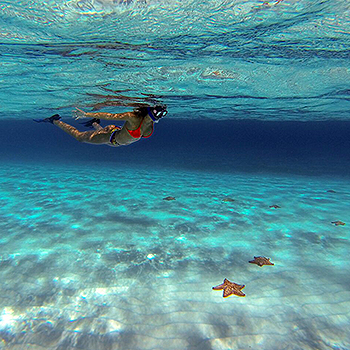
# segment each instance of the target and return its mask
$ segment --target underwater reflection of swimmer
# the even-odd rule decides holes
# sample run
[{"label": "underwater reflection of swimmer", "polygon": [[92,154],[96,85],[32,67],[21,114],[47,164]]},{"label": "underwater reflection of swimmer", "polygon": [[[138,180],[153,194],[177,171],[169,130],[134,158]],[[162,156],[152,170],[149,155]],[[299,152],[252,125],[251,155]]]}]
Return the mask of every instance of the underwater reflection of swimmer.
[{"label": "underwater reflection of swimmer", "polygon": [[[78,108],[74,111],[75,119],[88,118],[94,118],[82,124],[89,127],[92,126],[96,130],[82,132],[70,125],[61,121],[61,117],[57,114],[45,119],[33,119],[37,122],[47,122],[52,123],[77,140],[81,142],[99,145],[103,144],[111,146],[117,146],[128,145],[137,141],[143,138],[147,138],[152,135],[154,128],[154,124],[167,114],[167,110],[165,105],[158,105],[151,107],[140,107],[131,112],[121,113],[115,114],[111,113],[99,112],[95,113],[91,112],[85,112]],[[99,124],[100,119],[124,121],[124,125],[120,127],[113,125],[108,125],[104,128]]]}]

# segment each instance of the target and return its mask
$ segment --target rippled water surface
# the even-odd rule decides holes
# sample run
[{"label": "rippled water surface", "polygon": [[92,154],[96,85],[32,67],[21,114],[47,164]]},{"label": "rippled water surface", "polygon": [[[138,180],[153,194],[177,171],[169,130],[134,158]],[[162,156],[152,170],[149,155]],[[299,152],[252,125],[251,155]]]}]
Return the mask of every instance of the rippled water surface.
[{"label": "rippled water surface", "polygon": [[263,1],[146,1],[81,0],[61,1],[2,1],[0,3],[0,46],[1,118],[27,118],[37,114],[44,115],[56,110],[69,115],[73,106],[98,109],[119,106],[160,101],[168,104],[173,118],[250,118],[283,120],[287,119],[304,120],[347,119],[350,103],[350,3],[346,0],[311,1],[305,0]]}]

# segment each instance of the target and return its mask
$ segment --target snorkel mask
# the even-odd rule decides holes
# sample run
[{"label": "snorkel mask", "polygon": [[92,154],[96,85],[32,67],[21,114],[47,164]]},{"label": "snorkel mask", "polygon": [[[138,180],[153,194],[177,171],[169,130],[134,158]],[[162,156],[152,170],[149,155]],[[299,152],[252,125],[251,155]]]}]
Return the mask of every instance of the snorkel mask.
[{"label": "snorkel mask", "polygon": [[154,123],[158,123],[160,118],[164,117],[167,113],[166,105],[158,105],[151,107],[147,107],[148,114],[153,121]]}]

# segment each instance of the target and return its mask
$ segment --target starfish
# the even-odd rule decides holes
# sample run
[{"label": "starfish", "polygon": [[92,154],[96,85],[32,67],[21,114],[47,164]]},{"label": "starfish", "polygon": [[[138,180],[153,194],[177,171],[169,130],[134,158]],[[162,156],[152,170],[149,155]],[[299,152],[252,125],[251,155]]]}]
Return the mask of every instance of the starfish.
[{"label": "starfish", "polygon": [[276,205],[272,205],[268,207],[271,208],[276,208],[274,209],[282,208],[280,206]]},{"label": "starfish", "polygon": [[162,199],[164,200],[171,201],[172,200],[176,200],[175,197],[169,196]]},{"label": "starfish", "polygon": [[274,265],[274,263],[270,262],[270,258],[262,257],[263,256],[255,257],[254,255],[254,260],[249,261],[249,263],[256,264],[261,267],[264,265]]},{"label": "starfish", "polygon": [[224,202],[234,202],[234,199],[233,199],[229,197],[226,197],[221,200]]},{"label": "starfish", "polygon": [[330,223],[334,224],[336,226],[342,225],[343,227],[345,224],[345,223],[341,221],[334,221]]},{"label": "starfish", "polygon": [[214,290],[223,290],[223,296],[224,298],[234,294],[234,295],[242,297],[246,296],[245,295],[241,290],[245,287],[245,285],[241,285],[231,282],[225,278],[222,284],[211,288]]}]

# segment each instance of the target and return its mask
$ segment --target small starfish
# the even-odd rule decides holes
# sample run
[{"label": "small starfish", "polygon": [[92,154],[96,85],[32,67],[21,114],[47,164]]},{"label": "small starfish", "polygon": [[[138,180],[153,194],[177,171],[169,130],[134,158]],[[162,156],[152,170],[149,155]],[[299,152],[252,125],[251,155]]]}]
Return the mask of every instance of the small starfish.
[{"label": "small starfish", "polygon": [[233,199],[229,197],[226,197],[221,200],[224,202],[234,202],[234,199]]},{"label": "small starfish", "polygon": [[274,209],[282,208],[280,206],[276,205],[272,205],[268,207],[271,208],[276,208]]},{"label": "small starfish", "polygon": [[254,255],[254,260],[249,261],[249,263],[256,264],[261,267],[264,265],[274,265],[274,263],[270,262],[270,258],[262,257],[263,256],[255,257]]},{"label": "small starfish", "polygon": [[345,224],[345,223],[341,221],[337,220],[339,221],[336,221],[330,222],[336,226],[342,225],[343,227]]},{"label": "small starfish", "polygon": [[169,196],[162,199],[164,200],[171,201],[172,200],[176,200],[175,197]]},{"label": "small starfish", "polygon": [[231,282],[225,278],[223,283],[220,285],[211,288],[214,290],[223,290],[223,296],[224,298],[234,294],[234,295],[242,297],[246,296],[245,295],[241,290],[245,287],[245,285],[241,285]]}]

